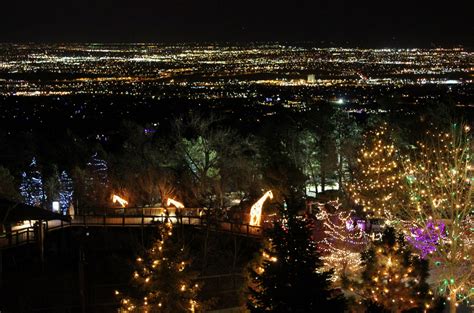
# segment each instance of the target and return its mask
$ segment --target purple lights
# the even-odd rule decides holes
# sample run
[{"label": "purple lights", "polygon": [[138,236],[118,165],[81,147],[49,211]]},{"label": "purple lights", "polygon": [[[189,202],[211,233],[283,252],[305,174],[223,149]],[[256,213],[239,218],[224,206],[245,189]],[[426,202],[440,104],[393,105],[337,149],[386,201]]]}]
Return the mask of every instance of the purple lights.
[{"label": "purple lights", "polygon": [[442,222],[435,224],[431,221],[426,224],[426,227],[412,227],[410,230],[412,234],[406,237],[407,241],[411,243],[415,249],[419,250],[421,258],[425,259],[427,255],[436,251],[436,246],[440,239],[446,238],[445,224]]}]

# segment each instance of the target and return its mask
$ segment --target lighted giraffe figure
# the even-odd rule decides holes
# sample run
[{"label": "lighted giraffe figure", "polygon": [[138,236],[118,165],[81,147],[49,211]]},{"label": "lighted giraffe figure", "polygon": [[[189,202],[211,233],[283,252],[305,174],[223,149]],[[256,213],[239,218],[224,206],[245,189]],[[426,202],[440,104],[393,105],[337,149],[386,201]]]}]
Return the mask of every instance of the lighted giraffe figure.
[{"label": "lighted giraffe figure", "polygon": [[262,210],[263,205],[267,198],[273,199],[273,195],[271,190],[269,190],[251,207],[250,214],[250,223],[248,223],[252,226],[260,226]]},{"label": "lighted giraffe figure", "polygon": [[183,204],[173,199],[169,198],[167,200],[167,206],[174,205],[176,208],[181,209],[185,207]]},{"label": "lighted giraffe figure", "polygon": [[112,197],[112,200],[114,204],[118,202],[124,209],[128,204],[128,201],[127,201],[119,196],[114,194]]}]

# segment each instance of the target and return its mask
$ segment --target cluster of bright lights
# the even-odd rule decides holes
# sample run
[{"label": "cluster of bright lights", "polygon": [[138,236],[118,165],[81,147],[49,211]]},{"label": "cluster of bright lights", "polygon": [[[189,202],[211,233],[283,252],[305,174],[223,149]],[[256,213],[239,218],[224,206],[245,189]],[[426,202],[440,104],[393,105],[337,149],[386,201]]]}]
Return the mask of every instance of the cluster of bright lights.
[{"label": "cluster of bright lights", "polygon": [[437,291],[441,294],[447,295],[449,300],[455,303],[472,300],[474,293],[474,266],[473,261],[474,253],[473,234],[474,230],[473,219],[473,190],[474,174],[472,146],[470,139],[470,126],[461,127],[455,123],[451,133],[428,132],[427,136],[430,140],[429,144],[418,142],[419,151],[415,157],[407,157],[403,163],[410,203],[400,213],[401,217],[413,221],[419,230],[418,239],[415,243],[424,247],[421,256],[427,255],[432,263],[431,275],[438,283]]},{"label": "cluster of bright lights", "polygon": [[[138,285],[140,290],[145,292],[145,296],[141,299],[126,297],[121,298],[120,302],[122,307],[125,311],[136,312],[169,312],[171,308],[175,306],[178,299],[187,305],[186,311],[191,312],[195,312],[199,306],[196,296],[200,286],[190,280],[185,271],[190,262],[183,260],[171,259],[166,253],[168,242],[173,233],[173,225],[169,222],[165,222],[161,228],[161,239],[156,241],[146,256],[136,258],[137,269],[132,276],[133,285]],[[172,285],[168,285],[162,280],[171,277],[176,280]],[[177,298],[170,296],[173,285],[176,290],[174,291]],[[116,296],[122,297],[121,292],[115,291]]]},{"label": "cluster of bright lights", "polygon": [[20,193],[24,200],[26,204],[38,206],[43,204],[46,200],[46,196],[44,190],[42,173],[39,170],[36,159],[34,157],[30,164],[28,171],[22,173],[22,180],[20,186]]},{"label": "cluster of bright lights", "polygon": [[415,287],[420,283],[421,279],[412,266],[406,266],[404,256],[401,252],[398,243],[392,246],[376,246],[374,258],[370,262],[375,262],[369,266],[375,266],[375,269],[370,278],[370,283],[364,283],[360,286],[350,286],[349,290],[363,299],[371,300],[386,308],[389,308],[395,312],[400,312],[419,307],[423,305],[425,310],[431,308],[434,298],[433,293],[429,291],[430,300],[420,304],[420,292],[415,291]]},{"label": "cluster of bright lights", "polygon": [[357,160],[359,169],[356,173],[355,182],[348,186],[348,190],[354,202],[362,206],[368,217],[379,217],[391,219],[391,212],[395,206],[400,205],[401,198],[399,195],[403,188],[403,184],[400,183],[402,177],[398,159],[398,153],[390,136],[386,125],[383,125],[376,130],[366,134],[363,147]]},{"label": "cluster of bright lights", "polygon": [[411,243],[415,249],[419,251],[421,258],[426,258],[428,254],[431,254],[436,251],[436,248],[440,241],[442,239],[446,238],[445,225],[443,222],[437,223],[435,226],[435,222],[429,221],[425,227],[413,227],[410,229],[411,235],[406,236],[407,241]]},{"label": "cluster of bright lights", "polygon": [[341,277],[355,276],[361,271],[361,265],[360,254],[366,247],[368,242],[368,238],[364,230],[354,225],[354,216],[355,212],[352,210],[344,210],[339,202],[335,201],[331,201],[325,204],[318,204],[319,210],[315,217],[322,222],[325,236],[318,244],[319,249],[323,252],[321,258],[324,263],[324,270],[334,269],[334,274],[332,279],[335,283],[339,281]]}]

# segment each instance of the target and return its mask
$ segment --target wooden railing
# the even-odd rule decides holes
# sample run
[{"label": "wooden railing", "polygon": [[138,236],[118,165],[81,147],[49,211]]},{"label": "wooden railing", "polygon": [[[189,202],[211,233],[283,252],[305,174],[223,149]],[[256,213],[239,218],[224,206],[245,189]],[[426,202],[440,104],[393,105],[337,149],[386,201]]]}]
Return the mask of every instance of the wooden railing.
[{"label": "wooden railing", "polygon": [[36,233],[34,227],[25,228],[20,230],[16,230],[6,233],[0,235],[0,248],[10,247],[15,246],[20,246],[20,245],[32,243],[36,241]]},{"label": "wooden railing", "polygon": [[[210,219],[204,216],[189,216],[185,215],[179,216],[166,216],[163,214],[158,215],[152,213],[158,213],[157,209],[143,209],[140,214],[130,215],[127,210],[127,214],[105,214],[99,215],[95,214],[75,215],[70,222],[67,222],[59,220],[45,221],[43,225],[45,232],[71,227],[149,227],[167,220],[174,224],[188,225],[196,227],[210,230],[214,232],[223,232],[250,237],[259,237],[262,235],[263,227],[257,226],[253,226],[243,223],[213,219]],[[0,235],[0,248],[7,248],[35,242],[37,230],[35,227],[30,227],[13,231]]]}]

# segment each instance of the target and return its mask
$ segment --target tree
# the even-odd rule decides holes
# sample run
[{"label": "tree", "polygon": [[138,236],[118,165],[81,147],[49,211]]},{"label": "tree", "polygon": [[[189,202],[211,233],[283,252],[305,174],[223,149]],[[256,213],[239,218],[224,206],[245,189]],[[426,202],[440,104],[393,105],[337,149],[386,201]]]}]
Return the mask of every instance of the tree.
[{"label": "tree", "polygon": [[120,126],[119,137],[120,145],[118,149],[111,158],[110,169],[108,177],[110,181],[110,188],[119,194],[126,195],[128,201],[131,206],[153,205],[164,202],[168,196],[175,197],[175,189],[177,180],[175,176],[174,168],[176,164],[176,156],[173,150],[174,143],[168,135],[163,135],[163,131],[156,131],[155,126],[149,126],[143,127],[132,122],[126,121]]},{"label": "tree", "polygon": [[91,157],[88,163],[87,164],[87,168],[90,174],[90,176],[89,180],[94,181],[95,183],[104,187],[107,186],[108,182],[108,166],[106,160],[103,159],[99,157],[98,153],[96,151]]},{"label": "tree", "polygon": [[324,192],[327,184],[329,180],[333,180],[336,176],[337,164],[338,159],[334,156],[337,155],[335,132],[335,120],[333,119],[336,113],[336,108],[331,104],[326,102],[322,102],[317,104],[315,108],[311,113],[309,121],[311,125],[309,129],[312,129],[315,137],[315,144],[316,142],[315,150],[319,164],[319,180],[322,192]]},{"label": "tree", "polygon": [[195,281],[197,277],[197,273],[190,270],[190,260],[186,258],[186,251],[185,247],[175,240],[170,221],[159,225],[160,234],[160,238],[154,242],[152,246],[143,257],[136,258],[136,269],[133,274],[132,279],[132,290],[129,295],[123,295],[118,291],[115,292],[117,296],[121,298],[120,302],[123,310],[127,312],[163,312],[167,313],[194,312],[201,312],[203,308],[197,297],[199,286]]},{"label": "tree", "polygon": [[334,297],[330,289],[330,273],[322,271],[322,263],[309,229],[307,220],[298,218],[294,215],[284,211],[282,215],[283,219],[275,223],[273,228],[268,232],[268,248],[264,249],[262,255],[262,261],[256,268],[249,270],[252,278],[249,288],[249,300],[247,304],[250,312],[313,312],[322,311],[326,308],[331,308],[331,312],[343,312],[345,304],[341,297]]},{"label": "tree", "polygon": [[382,241],[376,242],[365,252],[362,255],[363,269],[361,281],[353,281],[349,289],[352,292],[359,298],[365,307],[372,307],[373,311],[386,312],[401,312],[417,308],[425,310],[433,307],[433,296],[426,281],[428,275],[428,263],[412,255],[412,252],[404,241],[403,236],[397,236],[394,228],[386,228],[382,237]]},{"label": "tree", "polygon": [[360,128],[357,124],[355,119],[342,109],[338,109],[332,118],[335,126],[335,132],[334,137],[336,146],[337,160],[337,174],[339,189],[342,190],[346,184],[350,181],[352,173],[351,171],[355,166],[357,157],[356,154],[356,148],[361,140],[361,132]]},{"label": "tree", "polygon": [[252,183],[246,183],[246,181],[255,179],[255,173],[251,172],[254,166],[251,159],[256,153],[255,148],[248,138],[242,138],[232,130],[220,125],[221,120],[213,116],[207,118],[192,114],[181,119],[177,119],[175,124],[176,146],[176,151],[183,167],[187,183],[181,192],[188,192],[187,198],[190,202],[194,201],[198,205],[211,209],[222,209],[226,204],[226,193],[233,191],[249,192],[242,187],[251,187]]},{"label": "tree", "polygon": [[51,167],[51,171],[50,171],[49,175],[47,175],[45,179],[44,186],[46,197],[48,201],[47,207],[51,209],[52,209],[52,202],[54,201],[58,201],[59,199],[60,184],[58,170],[57,166],[54,163]]},{"label": "tree", "polygon": [[360,258],[361,252],[365,250],[368,243],[368,239],[364,229],[358,227],[353,219],[355,212],[352,210],[344,210],[337,201],[332,201],[325,204],[319,204],[319,211],[316,215],[318,220],[322,221],[322,228],[325,236],[318,242],[318,247],[322,252],[322,258],[325,270],[333,270],[334,274],[332,278],[334,284],[339,286],[349,279],[356,279],[360,273],[362,267]]},{"label": "tree", "polygon": [[317,172],[304,173],[308,165],[304,162],[311,161],[314,155],[313,151],[305,140],[306,133],[302,132],[296,120],[290,115],[278,115],[278,114],[267,119],[259,137],[263,139],[259,143],[259,150],[261,154],[263,179],[266,189],[271,189],[276,199],[283,199],[296,192],[300,193],[302,198],[305,194],[305,186],[309,177],[312,181],[316,180]]},{"label": "tree", "polygon": [[87,163],[85,169],[75,168],[74,179],[76,183],[76,193],[83,207],[95,207],[99,205],[104,205],[109,203],[109,189],[108,166],[106,161],[100,157],[96,151],[91,157]]},{"label": "tree", "polygon": [[450,302],[450,312],[455,312],[459,302],[468,301],[474,296],[474,267],[473,263],[474,251],[473,232],[474,226],[472,212],[474,195],[473,191],[474,173],[472,144],[469,125],[461,126],[454,124],[451,132],[428,132],[428,143],[419,142],[417,150],[404,161],[404,173],[407,191],[409,198],[409,204],[398,209],[394,214],[407,222],[402,224],[406,234],[418,249],[421,256],[428,256],[432,266],[431,273],[437,284],[437,292],[443,295],[447,295]]},{"label": "tree", "polygon": [[62,213],[66,213],[68,209],[72,202],[73,195],[74,191],[73,181],[67,173],[66,171],[62,171],[59,177],[59,200],[60,206]]},{"label": "tree", "polygon": [[20,199],[20,195],[15,184],[15,180],[8,169],[2,166],[0,166],[0,198],[16,201]]},{"label": "tree", "polygon": [[24,200],[26,204],[40,206],[44,204],[46,200],[46,196],[43,184],[43,177],[37,163],[36,158],[33,158],[27,171],[22,173],[22,178],[20,186],[20,193]]},{"label": "tree", "polygon": [[353,201],[357,204],[363,206],[363,210],[370,217],[386,217],[390,218],[393,211],[406,204],[404,189],[403,178],[399,155],[387,126],[385,124],[365,134],[363,146],[359,154],[358,160],[358,166],[354,174],[354,182],[348,185],[348,191]]}]

